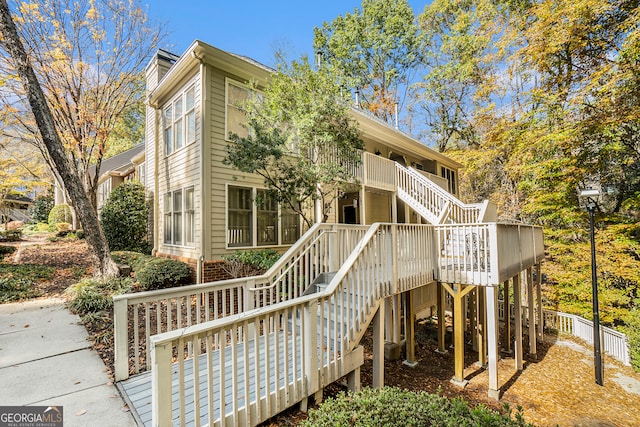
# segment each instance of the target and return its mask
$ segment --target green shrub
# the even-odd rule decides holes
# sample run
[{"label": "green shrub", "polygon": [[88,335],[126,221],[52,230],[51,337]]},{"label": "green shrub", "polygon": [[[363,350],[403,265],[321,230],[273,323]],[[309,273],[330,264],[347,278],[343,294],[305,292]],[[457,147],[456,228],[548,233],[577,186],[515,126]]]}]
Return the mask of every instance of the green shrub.
[{"label": "green shrub", "polygon": [[145,265],[145,263],[153,259],[153,257],[139,252],[127,251],[115,251],[111,253],[112,259],[119,264],[125,264],[131,267],[132,271],[137,271]]},{"label": "green shrub", "polygon": [[5,256],[10,254],[14,252],[17,249],[13,246],[8,246],[0,245],[0,260],[2,260]]},{"label": "green shrub", "polygon": [[49,213],[47,222],[51,225],[55,225],[59,223],[71,223],[72,221],[71,209],[70,209],[69,205],[65,204],[60,204],[53,207]]},{"label": "green shrub", "polygon": [[34,288],[34,282],[28,279],[11,277],[0,277],[0,303],[5,303],[38,297],[42,295],[41,291]]},{"label": "green shrub", "polygon": [[46,196],[39,195],[35,200],[33,204],[29,207],[28,211],[31,217],[35,222],[39,223],[48,221],[49,214],[52,209],[54,205],[54,198],[50,195],[44,195]]},{"label": "green shrub", "polygon": [[109,309],[113,306],[113,296],[128,292],[132,289],[133,282],[131,278],[113,278],[107,279],[87,278],[69,287],[65,292],[69,300],[68,305],[70,310],[83,316],[88,314],[100,312],[104,310]]},{"label": "green shrub", "polygon": [[147,235],[147,225],[149,210],[146,202],[144,185],[136,181],[128,181],[114,189],[110,194],[100,213],[103,229],[110,248],[115,251],[132,251],[147,252],[149,245],[146,239]]},{"label": "green shrub", "polygon": [[0,241],[12,242],[13,241],[20,241],[22,236],[22,230],[20,229],[14,229],[8,230],[0,229]]},{"label": "green shrub", "polygon": [[46,222],[38,222],[40,223],[24,225],[23,230],[26,234],[32,234],[47,233],[55,231],[55,225],[51,225]]},{"label": "green shrub", "polygon": [[225,271],[235,278],[244,277],[262,274],[272,266],[281,256],[278,252],[272,249],[265,249],[261,250],[256,250],[242,251],[238,250],[229,255],[222,256],[225,263],[224,267]]},{"label": "green shrub", "polygon": [[627,325],[622,328],[622,332],[626,333],[628,344],[631,364],[635,371],[640,372],[640,311],[637,309],[631,311],[628,317]]},{"label": "green shrub", "polygon": [[532,426],[524,421],[520,412],[515,414],[515,419],[511,419],[511,413],[506,406],[506,414],[500,414],[480,405],[472,409],[464,400],[457,398],[451,400],[441,396],[424,392],[412,392],[391,387],[380,389],[366,388],[357,393],[341,393],[335,398],[327,399],[318,409],[309,411],[309,418],[301,423],[302,426],[322,427],[347,426],[385,426],[389,427],[424,426]]},{"label": "green shrub", "polygon": [[191,283],[192,275],[188,265],[180,261],[162,258],[151,258],[142,265],[134,270],[139,283],[146,290],[153,290],[173,287]]}]

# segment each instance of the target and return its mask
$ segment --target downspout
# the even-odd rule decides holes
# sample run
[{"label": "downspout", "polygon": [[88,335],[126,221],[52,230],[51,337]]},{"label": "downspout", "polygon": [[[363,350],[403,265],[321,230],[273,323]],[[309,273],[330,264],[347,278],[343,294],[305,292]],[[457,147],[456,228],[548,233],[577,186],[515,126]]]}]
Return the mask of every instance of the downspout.
[{"label": "downspout", "polygon": [[201,125],[200,146],[200,219],[200,230],[197,267],[197,283],[204,283],[204,263],[207,243],[206,234],[209,230],[210,226],[210,222],[206,214],[210,210],[206,208],[205,203],[210,199],[204,194],[209,194],[209,181],[207,177],[209,169],[208,165],[209,153],[205,151],[205,145],[208,140],[208,122],[205,118],[209,112],[207,107],[208,99],[207,95],[208,81],[204,57],[200,57],[194,52],[192,52],[194,58],[198,60],[200,69],[200,96],[201,100],[200,107],[200,121]]},{"label": "downspout", "polygon": [[159,122],[158,115],[161,114],[160,109],[156,106],[150,105],[154,110],[154,186],[153,209],[153,248],[151,254],[155,256],[159,248],[159,203],[159,181],[158,183],[159,171]]}]

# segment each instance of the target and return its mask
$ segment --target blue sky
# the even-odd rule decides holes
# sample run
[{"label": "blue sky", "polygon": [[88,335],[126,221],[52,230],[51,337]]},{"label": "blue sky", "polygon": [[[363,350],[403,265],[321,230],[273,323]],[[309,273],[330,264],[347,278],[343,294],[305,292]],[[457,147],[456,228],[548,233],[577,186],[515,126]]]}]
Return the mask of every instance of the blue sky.
[{"label": "blue sky", "polygon": [[[225,50],[248,56],[267,65],[273,65],[273,52],[277,49],[283,49],[291,60],[305,53],[312,55],[313,28],[353,10],[361,7],[361,0],[247,0],[241,1],[201,0],[142,0],[149,6],[148,13],[151,18],[168,23],[169,34],[165,48],[176,54],[182,54],[195,39],[199,39],[207,43]],[[425,1],[414,0],[409,2],[417,14],[423,10]]]}]

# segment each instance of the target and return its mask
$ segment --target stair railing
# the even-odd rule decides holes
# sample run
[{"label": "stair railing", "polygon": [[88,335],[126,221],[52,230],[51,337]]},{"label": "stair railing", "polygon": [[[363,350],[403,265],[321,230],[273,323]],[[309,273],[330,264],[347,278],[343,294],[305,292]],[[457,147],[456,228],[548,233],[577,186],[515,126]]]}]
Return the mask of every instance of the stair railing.
[{"label": "stair railing", "polygon": [[331,224],[315,224],[264,274],[257,276],[219,281],[174,288],[120,295],[114,297],[114,315],[115,377],[117,381],[127,379],[130,375],[149,369],[151,364],[149,339],[153,335],[228,316],[301,296],[319,274],[333,270],[346,258],[367,230],[366,226]]},{"label": "stair railing", "polygon": [[[396,163],[398,187],[400,197],[412,206],[412,208],[420,213],[433,223],[439,224],[446,223],[475,223],[483,221],[480,215],[483,204],[466,204],[461,201],[414,169],[405,167]],[[449,211],[443,216],[443,211],[447,207]]]}]

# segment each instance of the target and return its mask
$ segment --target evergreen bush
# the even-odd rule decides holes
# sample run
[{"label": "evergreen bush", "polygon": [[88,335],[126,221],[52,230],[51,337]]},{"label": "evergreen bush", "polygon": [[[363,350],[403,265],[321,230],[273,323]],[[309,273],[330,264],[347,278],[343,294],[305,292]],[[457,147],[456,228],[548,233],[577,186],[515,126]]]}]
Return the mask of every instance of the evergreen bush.
[{"label": "evergreen bush", "polygon": [[226,255],[222,257],[225,262],[224,268],[227,273],[234,278],[245,277],[262,274],[272,266],[280,258],[281,254],[272,249],[264,249],[262,250],[256,250],[242,251],[238,250],[229,255]]},{"label": "evergreen bush", "polygon": [[72,218],[70,206],[66,204],[60,204],[53,207],[50,211],[48,217],[48,223],[54,226],[59,223],[72,223]]},{"label": "evergreen bush", "polygon": [[32,205],[28,209],[29,214],[34,222],[39,223],[48,221],[49,214],[54,206],[54,198],[49,195],[41,196],[43,195],[37,197]]},{"label": "evergreen bush", "polygon": [[81,315],[100,312],[104,310],[109,309],[113,306],[113,296],[128,292],[132,289],[133,280],[129,278],[113,278],[107,279],[91,278],[87,278],[69,287],[65,292],[69,299],[68,305],[70,310]]},{"label": "evergreen bush", "polygon": [[100,213],[103,229],[110,248],[114,251],[129,251],[148,252],[147,231],[147,226],[149,210],[147,206],[144,186],[137,181],[128,181],[114,189],[110,194]]},{"label": "evergreen bush", "polygon": [[533,426],[525,422],[520,412],[515,413],[515,418],[511,418],[511,412],[506,405],[504,414],[498,413],[482,405],[472,408],[461,398],[450,399],[425,392],[413,392],[392,387],[386,387],[381,389],[366,388],[356,393],[341,393],[335,398],[327,399],[318,409],[309,411],[309,418],[301,423],[301,426],[311,427],[370,426],[400,427],[411,426],[491,426],[518,427]]},{"label": "evergreen bush", "polygon": [[142,266],[135,269],[136,277],[141,286],[146,290],[152,290],[161,289],[184,285],[191,283],[192,275],[188,265],[180,261],[170,259],[150,257]]}]

